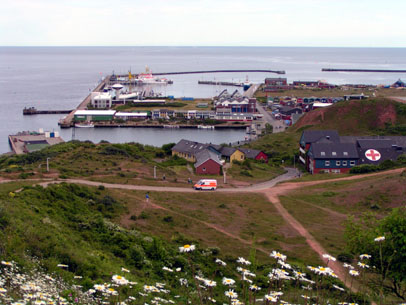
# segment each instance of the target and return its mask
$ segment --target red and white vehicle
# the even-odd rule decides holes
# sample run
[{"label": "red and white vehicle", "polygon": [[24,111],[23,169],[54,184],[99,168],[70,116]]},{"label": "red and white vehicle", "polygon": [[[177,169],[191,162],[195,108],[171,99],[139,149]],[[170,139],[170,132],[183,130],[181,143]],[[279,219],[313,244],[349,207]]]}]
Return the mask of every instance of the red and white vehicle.
[{"label": "red and white vehicle", "polygon": [[216,190],[217,188],[217,180],[213,179],[201,179],[194,185],[194,189],[197,190]]}]

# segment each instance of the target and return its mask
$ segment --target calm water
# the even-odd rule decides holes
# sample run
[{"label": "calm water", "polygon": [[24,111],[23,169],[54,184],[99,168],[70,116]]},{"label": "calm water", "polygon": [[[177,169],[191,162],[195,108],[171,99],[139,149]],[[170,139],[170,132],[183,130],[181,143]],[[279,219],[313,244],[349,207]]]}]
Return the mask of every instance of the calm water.
[{"label": "calm water", "polygon": [[[374,73],[322,73],[320,68],[351,68],[406,69],[406,48],[320,48],[226,47],[17,47],[0,47],[0,103],[1,107],[0,118],[0,153],[9,151],[7,135],[24,130],[37,130],[41,128],[60,131],[62,137],[66,140],[71,140],[72,130],[60,130],[57,124],[60,115],[47,115],[23,117],[22,112],[23,107],[34,106],[38,109],[71,109],[76,107],[103,76],[111,73],[124,74],[130,70],[134,73],[144,71],[147,64],[154,72],[217,69],[262,69],[285,70],[289,82],[296,80],[323,80],[338,84],[349,83],[390,84],[406,75]],[[76,139],[98,142],[103,139],[112,142],[125,142],[132,141],[159,146],[165,143],[177,141],[182,138],[195,139],[202,142],[225,143],[244,139],[244,131],[169,130],[155,129],[123,129],[76,129]],[[156,90],[168,95],[202,97],[211,97],[221,91],[225,87],[198,85],[197,80],[245,81],[247,74],[186,75],[170,77],[175,83]],[[248,74],[249,81],[262,82],[265,77],[272,77],[272,74]]]}]

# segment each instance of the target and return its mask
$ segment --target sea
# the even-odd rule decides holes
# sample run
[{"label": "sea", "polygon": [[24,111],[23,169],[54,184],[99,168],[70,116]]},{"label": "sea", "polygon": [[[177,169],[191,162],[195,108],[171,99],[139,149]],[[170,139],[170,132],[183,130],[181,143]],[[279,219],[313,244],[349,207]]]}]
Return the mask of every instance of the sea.
[{"label": "sea", "polygon": [[[105,140],[112,143],[135,142],[157,146],[178,141],[182,138],[219,144],[243,140],[246,136],[244,130],[201,130],[130,128],[76,128],[74,133],[69,129],[60,129],[57,122],[64,115],[46,115],[22,116],[23,107],[35,107],[39,110],[64,110],[73,109],[82,101],[104,76],[111,74],[127,74],[130,70],[133,74],[144,72],[147,66],[153,73],[200,70],[239,69],[252,69],[285,70],[289,82],[296,80],[323,80],[335,84],[376,84],[390,85],[400,78],[406,81],[406,75],[397,73],[365,73],[321,72],[322,68],[398,69],[406,70],[406,48],[342,48],[288,47],[0,47],[0,153],[9,152],[8,135],[23,131],[37,131],[41,128],[50,131],[58,131],[65,141],[70,141],[73,137],[78,140],[89,140],[95,143]],[[225,89],[233,92],[237,87],[199,85],[198,80],[243,82],[247,79],[254,83],[263,82],[266,77],[278,77],[278,75],[263,73],[220,73],[167,76],[174,81],[172,85],[153,87],[154,92],[178,97],[211,98]]]}]

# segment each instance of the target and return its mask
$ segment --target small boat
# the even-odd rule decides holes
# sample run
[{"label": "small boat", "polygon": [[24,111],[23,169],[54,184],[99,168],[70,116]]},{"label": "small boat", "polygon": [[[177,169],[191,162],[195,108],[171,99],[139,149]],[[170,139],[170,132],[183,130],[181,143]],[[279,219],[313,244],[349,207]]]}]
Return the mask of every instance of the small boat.
[{"label": "small boat", "polygon": [[207,125],[198,125],[197,128],[200,129],[215,129],[215,126],[209,125],[205,126]]},{"label": "small boat", "polygon": [[75,126],[75,127],[80,128],[94,128],[94,124],[93,123],[89,123],[85,124],[76,123]]},{"label": "small boat", "polygon": [[163,125],[163,128],[180,128],[180,126],[178,125]]}]

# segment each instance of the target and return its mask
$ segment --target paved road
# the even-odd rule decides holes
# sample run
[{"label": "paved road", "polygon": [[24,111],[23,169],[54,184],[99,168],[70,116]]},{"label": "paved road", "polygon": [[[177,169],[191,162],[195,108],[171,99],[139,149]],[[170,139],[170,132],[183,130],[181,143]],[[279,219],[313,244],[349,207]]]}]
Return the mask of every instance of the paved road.
[{"label": "paved road", "polygon": [[262,106],[258,103],[257,104],[257,109],[263,116],[263,120],[273,126],[273,133],[276,133],[281,132],[285,130],[285,125],[284,125],[282,120],[278,120],[274,119],[268,111]]},{"label": "paved road", "polygon": [[[273,133],[277,133],[285,130],[285,126],[282,121],[283,120],[278,120],[274,119],[268,111],[262,106],[258,103],[257,104],[257,109],[263,116],[263,120],[273,126]],[[255,93],[258,89],[260,86],[260,84],[254,84],[242,95],[249,97],[249,98],[253,97]]]}]

